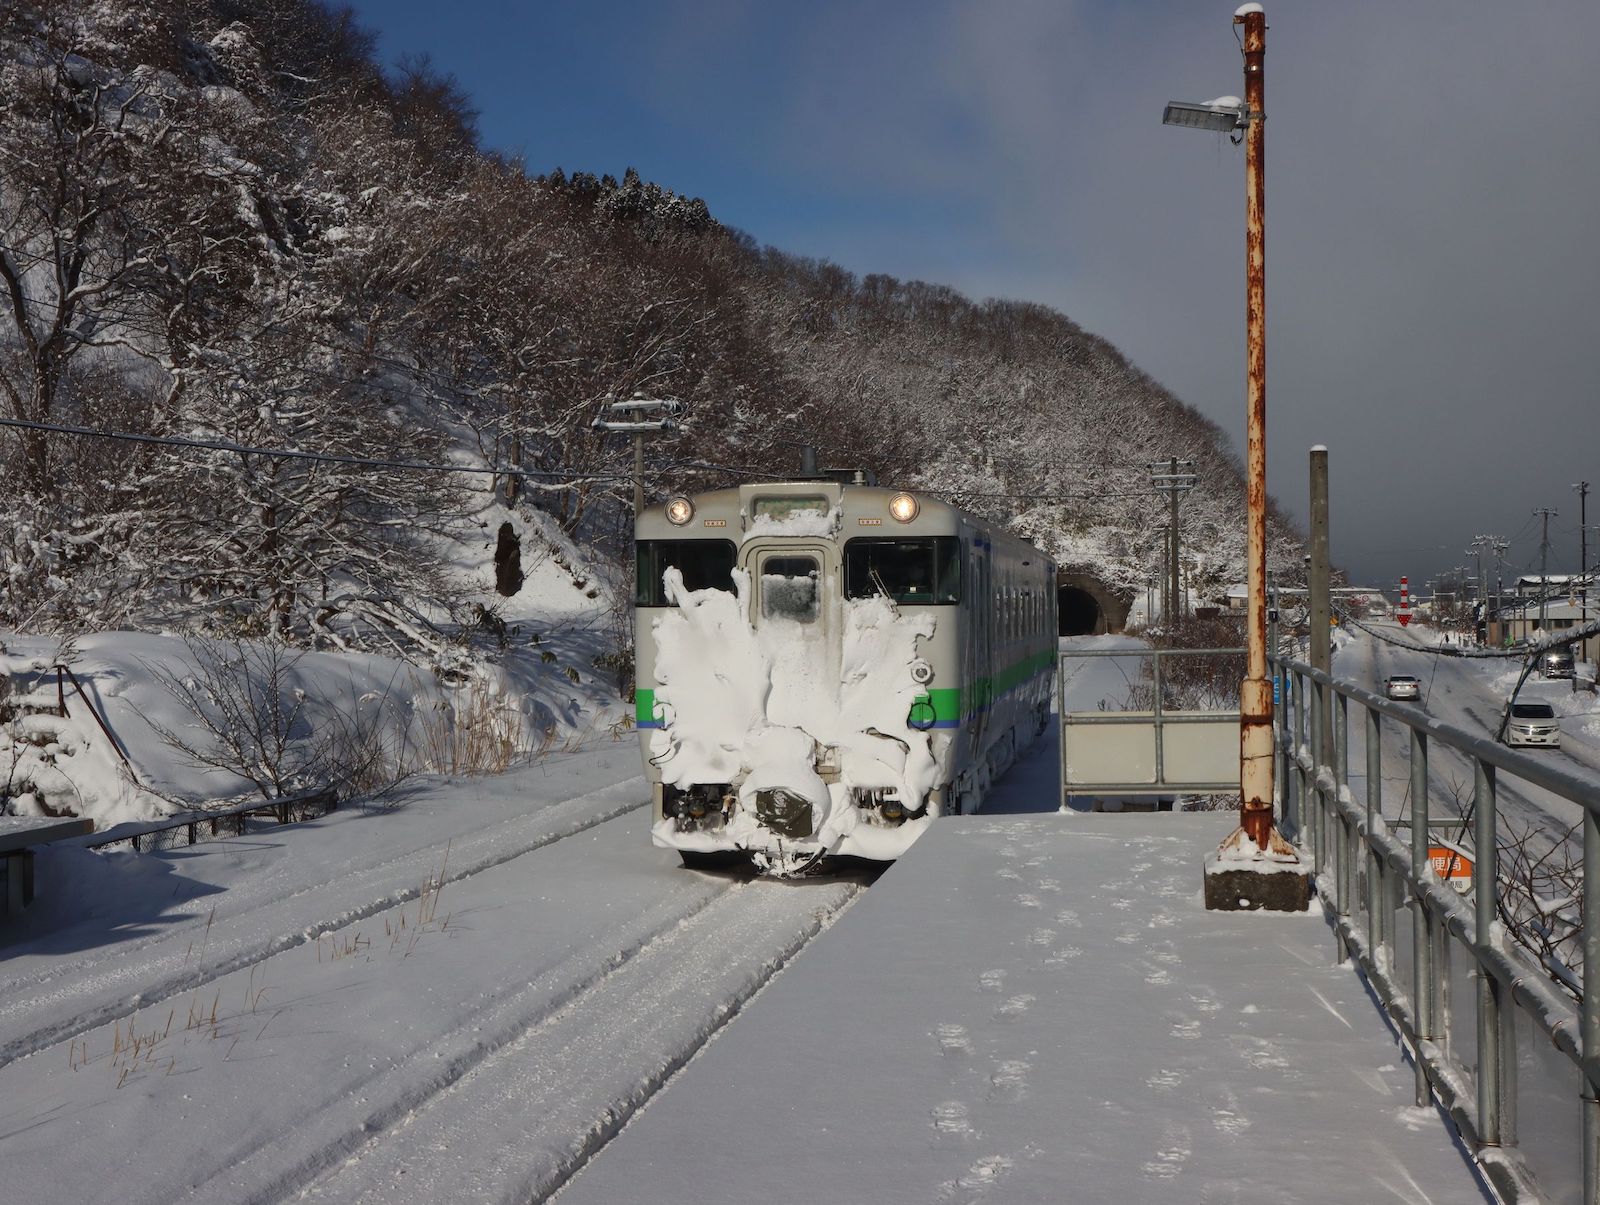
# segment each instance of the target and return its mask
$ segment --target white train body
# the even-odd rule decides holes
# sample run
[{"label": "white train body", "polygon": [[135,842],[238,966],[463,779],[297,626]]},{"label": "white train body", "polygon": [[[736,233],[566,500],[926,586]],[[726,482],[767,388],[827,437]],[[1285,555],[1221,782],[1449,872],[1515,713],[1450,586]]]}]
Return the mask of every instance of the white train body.
[{"label": "white train body", "polygon": [[710,492],[647,508],[636,521],[637,722],[654,804],[653,840],[683,853],[687,862],[734,851],[749,852],[760,866],[784,869],[826,854],[895,859],[938,815],[976,810],[991,782],[1042,729],[1047,719],[1056,647],[1055,568],[1038,550],[973,516],[927,495],[828,480],[799,480]]}]

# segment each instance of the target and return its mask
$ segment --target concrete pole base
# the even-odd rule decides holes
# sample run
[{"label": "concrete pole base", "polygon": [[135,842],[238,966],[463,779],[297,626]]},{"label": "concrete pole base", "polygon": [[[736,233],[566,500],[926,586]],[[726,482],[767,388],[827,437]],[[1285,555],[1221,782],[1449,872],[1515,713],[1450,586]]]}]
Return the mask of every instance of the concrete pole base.
[{"label": "concrete pole base", "polygon": [[1308,911],[1312,894],[1312,876],[1291,846],[1273,829],[1264,851],[1241,829],[1236,830],[1217,850],[1207,856],[1204,866],[1204,902],[1207,910],[1259,910],[1283,912],[1303,912]]}]

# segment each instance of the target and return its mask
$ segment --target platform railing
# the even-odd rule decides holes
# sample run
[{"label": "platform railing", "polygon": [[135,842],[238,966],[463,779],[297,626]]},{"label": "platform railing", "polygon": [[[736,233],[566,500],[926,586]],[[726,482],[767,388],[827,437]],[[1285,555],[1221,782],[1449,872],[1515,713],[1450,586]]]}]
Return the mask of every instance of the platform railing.
[{"label": "platform railing", "polygon": [[[1486,737],[1441,723],[1416,706],[1396,703],[1300,662],[1274,657],[1282,698],[1275,718],[1283,816],[1289,833],[1311,856],[1318,892],[1335,928],[1338,959],[1354,958],[1391,1018],[1415,1064],[1417,1105],[1439,1101],[1503,1198],[1521,1202],[1548,1198],[1518,1140],[1518,1013],[1524,1015],[1577,1070],[1582,1087],[1570,1106],[1581,1114],[1581,1169],[1568,1168],[1553,1178],[1581,1170],[1582,1201],[1600,1205],[1600,976],[1587,973],[1600,965],[1600,785],[1536,755],[1513,751]],[[1501,894],[1499,793],[1505,777],[1543,789],[1582,809],[1581,1002],[1576,1004],[1528,954],[1509,939],[1499,917]],[[1447,748],[1471,766],[1472,889],[1467,898],[1440,880],[1429,857],[1430,833],[1437,824],[1429,767]],[[1383,816],[1383,736],[1397,727],[1406,731],[1409,748],[1409,839],[1401,841]],[[1349,787],[1352,720],[1365,731],[1365,782],[1359,800]],[[1452,1037],[1452,1010],[1462,1002],[1474,1009],[1475,1031],[1469,1060]],[[1453,1000],[1451,962],[1460,950],[1470,959],[1473,999]],[[1410,910],[1410,940],[1402,950],[1396,936],[1397,920]],[[1409,955],[1410,977],[1397,970],[1401,953]]]},{"label": "platform railing", "polygon": [[[1062,804],[1072,796],[1135,795],[1235,792],[1239,789],[1239,711],[1236,707],[1206,710],[1173,708],[1164,701],[1173,675],[1163,667],[1178,659],[1227,658],[1238,660],[1238,672],[1229,678],[1230,686],[1243,671],[1244,648],[1204,649],[1141,647],[1121,647],[1108,649],[1075,649],[1059,653],[1057,678]],[[1130,691],[1149,691],[1151,708],[1068,711],[1069,663],[1096,660],[1149,662],[1149,678],[1128,679]]]}]

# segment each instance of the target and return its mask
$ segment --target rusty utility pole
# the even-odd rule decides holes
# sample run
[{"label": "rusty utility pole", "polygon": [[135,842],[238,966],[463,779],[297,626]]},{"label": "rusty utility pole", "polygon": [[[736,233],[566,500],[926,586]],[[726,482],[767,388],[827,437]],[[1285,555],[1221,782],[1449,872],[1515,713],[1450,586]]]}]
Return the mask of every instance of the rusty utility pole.
[{"label": "rusty utility pole", "polygon": [[[1241,4],[1232,21],[1243,28],[1244,101],[1229,97],[1203,103],[1169,102],[1162,118],[1165,124],[1225,133],[1236,143],[1243,140],[1246,149],[1247,501],[1247,666],[1240,697],[1241,823],[1206,861],[1206,908],[1259,908],[1302,911],[1309,905],[1310,881],[1293,846],[1278,833],[1274,824],[1274,753],[1272,685],[1267,672],[1266,623],[1265,269],[1264,102],[1265,13],[1260,3]],[[1255,869],[1258,862],[1273,862],[1271,870]]]},{"label": "rusty utility pole", "polygon": [[1259,5],[1245,5],[1234,17],[1235,24],[1242,24],[1245,88],[1247,328],[1247,675],[1241,689],[1241,829],[1264,852],[1276,836],[1273,825],[1272,698],[1266,663],[1265,585],[1266,449],[1265,443],[1266,363],[1265,321],[1264,66],[1266,18]]}]

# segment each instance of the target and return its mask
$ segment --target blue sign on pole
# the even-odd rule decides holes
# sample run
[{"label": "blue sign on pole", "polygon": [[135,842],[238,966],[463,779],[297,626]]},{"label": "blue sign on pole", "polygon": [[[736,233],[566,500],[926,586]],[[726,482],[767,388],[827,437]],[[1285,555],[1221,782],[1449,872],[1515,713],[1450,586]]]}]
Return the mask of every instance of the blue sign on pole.
[{"label": "blue sign on pole", "polygon": [[1282,679],[1278,674],[1274,674],[1273,681],[1273,703],[1275,707],[1281,705],[1282,697]]}]

